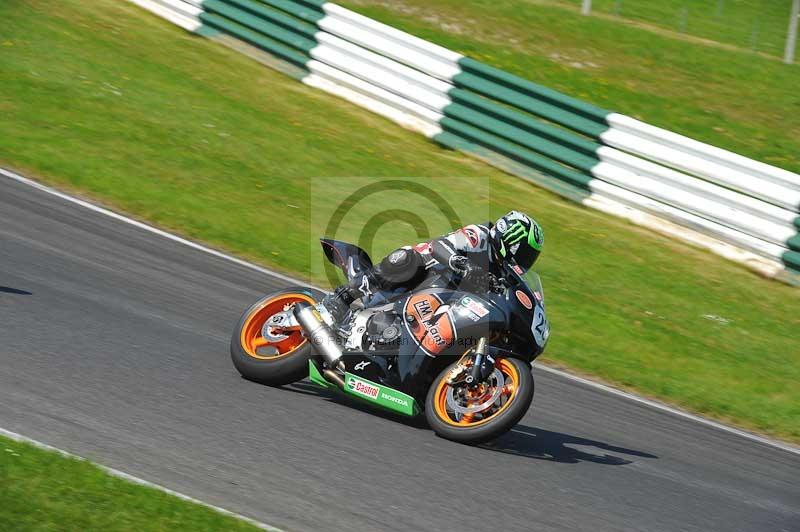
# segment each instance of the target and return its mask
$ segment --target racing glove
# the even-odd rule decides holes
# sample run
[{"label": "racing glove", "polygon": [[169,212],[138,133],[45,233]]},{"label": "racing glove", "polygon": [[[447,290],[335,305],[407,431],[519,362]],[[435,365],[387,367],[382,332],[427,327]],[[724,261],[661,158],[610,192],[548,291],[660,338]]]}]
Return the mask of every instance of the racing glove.
[{"label": "racing glove", "polygon": [[449,259],[448,263],[451,269],[460,274],[464,282],[479,287],[486,287],[494,291],[502,291],[502,285],[498,279],[491,273],[476,265],[466,257],[461,255],[454,255]]}]

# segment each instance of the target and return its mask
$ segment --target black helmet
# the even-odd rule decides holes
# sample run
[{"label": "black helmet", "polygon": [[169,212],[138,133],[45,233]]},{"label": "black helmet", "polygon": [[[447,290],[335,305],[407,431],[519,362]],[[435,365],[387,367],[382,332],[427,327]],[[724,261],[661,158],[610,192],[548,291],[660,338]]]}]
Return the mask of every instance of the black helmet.
[{"label": "black helmet", "polygon": [[535,263],[542,249],[544,241],[543,230],[537,222],[525,214],[517,211],[511,211],[497,221],[490,231],[492,244],[500,259],[510,261],[526,271]]}]

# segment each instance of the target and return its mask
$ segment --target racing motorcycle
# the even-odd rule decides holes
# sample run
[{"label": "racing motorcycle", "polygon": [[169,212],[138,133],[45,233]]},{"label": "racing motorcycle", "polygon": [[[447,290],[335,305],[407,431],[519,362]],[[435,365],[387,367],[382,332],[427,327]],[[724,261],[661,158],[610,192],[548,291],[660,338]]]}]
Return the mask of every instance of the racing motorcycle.
[{"label": "racing motorcycle", "polygon": [[[315,384],[344,393],[405,416],[416,416],[423,411],[430,427],[441,437],[472,445],[491,440],[510,430],[526,414],[535,392],[530,363],[543,352],[550,333],[539,275],[505,263],[501,275],[486,274],[479,282],[467,283],[446,266],[434,266],[413,292],[377,290],[357,301],[339,321],[320,303],[327,294],[314,288],[292,287],[265,296],[243,314],[231,338],[232,362],[244,378],[276,387],[308,378]],[[357,246],[333,239],[320,239],[327,258],[350,279],[373,266],[368,254]]]}]

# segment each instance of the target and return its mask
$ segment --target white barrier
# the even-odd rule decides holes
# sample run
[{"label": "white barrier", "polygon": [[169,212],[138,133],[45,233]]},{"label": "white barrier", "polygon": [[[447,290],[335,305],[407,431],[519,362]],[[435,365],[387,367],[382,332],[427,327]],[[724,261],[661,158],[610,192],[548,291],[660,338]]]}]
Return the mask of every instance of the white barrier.
[{"label": "white barrier", "polygon": [[459,69],[458,63],[464,56],[458,53],[369,18],[332,3],[326,3],[323,7],[324,12],[334,19],[339,19],[374,33],[384,38],[392,40],[406,49],[410,49],[450,65],[454,68]]},{"label": "white barrier", "polygon": [[600,160],[642,176],[654,178],[704,198],[704,202],[711,201],[721,203],[786,227],[791,227],[794,220],[799,215],[792,211],[778,207],[764,201],[682,173],[660,165],[623,152],[614,148],[603,146],[597,152]]},{"label": "white barrier", "polygon": [[794,235],[796,231],[792,228],[767,221],[762,218],[672,186],[668,183],[633,173],[623,168],[606,163],[601,163],[593,168],[592,172],[597,178],[638,194],[650,201],[656,201],[682,210],[758,238],[780,245],[785,245],[786,240]]},{"label": "white barrier", "polygon": [[139,6],[191,32],[196,31],[201,25],[198,19],[199,14],[202,12],[201,4],[203,0],[128,0]]},{"label": "white barrier", "polygon": [[745,173],[754,178],[767,181],[800,191],[800,176],[780,168],[756,161],[732,152],[703,143],[667,130],[650,125],[630,117],[612,112],[605,120],[614,128],[641,138],[665,145],[678,151],[705,159],[710,162],[738,172]]},{"label": "white barrier", "polygon": [[411,73],[406,68],[396,63],[376,65],[376,61],[368,62],[361,58],[370,53],[364,50],[358,55],[326,44],[322,44],[314,48],[310,53],[311,57],[330,66],[338,69],[406,99],[440,113],[442,109],[451,103],[445,91],[432,90],[428,84],[419,83],[416,79],[411,79]]},{"label": "white barrier", "polygon": [[[327,84],[321,84],[315,79],[303,79],[304,83],[309,84],[341,96],[347,95],[346,99],[360,105],[362,99],[366,98],[370,100],[370,108],[375,112],[431,137],[439,133],[442,129],[437,125],[442,115],[427,108],[347,73],[318,61],[310,61],[307,66],[312,74],[327,81]],[[333,85],[337,85],[346,91],[333,90]]]},{"label": "white barrier", "polygon": [[720,240],[769,259],[778,263],[785,249],[781,246],[771,243],[717,223],[656,200],[651,199],[601,180],[593,180],[590,186],[593,193],[607,200],[612,200],[631,207],[636,210],[642,210],[707,235],[711,235]]},{"label": "white barrier", "polygon": [[[699,245],[772,276],[784,269],[789,240],[799,233],[794,224],[800,209],[800,176],[613,112],[604,118],[610,128],[597,137],[604,145],[595,150],[599,162],[587,172],[594,178],[587,184],[592,195],[583,203]],[[325,16],[316,22],[315,47],[307,52],[311,59],[304,65],[309,72],[303,82],[348,100],[432,138],[443,131],[440,124],[451,102],[452,79],[461,72],[462,55],[330,3],[322,5]],[[187,29],[197,30],[202,0],[131,0]],[[475,110],[489,122],[491,111],[476,103]],[[489,126],[478,120],[471,124],[491,137]],[[507,140],[524,146],[533,141],[514,137]],[[584,173],[588,165],[581,162]]]},{"label": "white barrier", "polygon": [[443,48],[357,14],[344,8],[328,3],[324,9],[329,15],[318,22],[319,28],[369,50],[426,73],[434,77],[448,82],[461,71],[457,62],[462,56]]}]

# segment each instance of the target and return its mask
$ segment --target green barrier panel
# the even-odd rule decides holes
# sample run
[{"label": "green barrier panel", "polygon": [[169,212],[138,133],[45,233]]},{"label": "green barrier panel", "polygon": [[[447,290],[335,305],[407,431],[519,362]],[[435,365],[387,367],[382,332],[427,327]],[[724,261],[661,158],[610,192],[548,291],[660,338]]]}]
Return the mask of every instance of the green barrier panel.
[{"label": "green barrier panel", "polygon": [[548,103],[505,86],[468,73],[460,73],[454,77],[452,81],[455,86],[471,90],[494,100],[499,101],[586,135],[595,138],[609,129],[607,125],[599,123],[557,106]]},{"label": "green barrier panel", "polygon": [[[327,0],[294,0],[298,3],[318,11],[322,11],[323,6],[330,2]],[[269,1],[265,0],[263,1]]]},{"label": "green barrier panel", "polygon": [[598,163],[598,158],[590,157],[550,141],[544,138],[483,114],[470,109],[460,104],[451,104],[444,109],[445,115],[459,120],[515,143],[587,173]]},{"label": "green barrier panel", "polygon": [[602,124],[606,124],[605,119],[611,112],[588,103],[571,97],[559,92],[540,85],[515,75],[472,59],[465,57],[458,62],[464,72],[472,73],[480,77],[509,87],[566,110],[575,113]]},{"label": "green barrier panel", "polygon": [[449,91],[448,95],[454,103],[459,103],[483,113],[489,116],[506,122],[514,126],[594,158],[601,145],[558,127],[553,126],[525,114],[518,112],[477,95],[464,90],[455,88]]},{"label": "green barrier panel", "polygon": [[442,145],[452,149],[462,151],[479,158],[491,165],[504,171],[534,183],[563,197],[579,203],[590,196],[589,191],[535,170],[485,147],[478,145],[451,133],[445,131],[436,136],[435,140]]},{"label": "green barrier panel", "polygon": [[207,13],[212,14],[220,15],[238,24],[276,41],[281,42],[307,54],[317,46],[317,42],[312,38],[306,38],[299,34],[255,16],[217,0],[210,0],[203,5]]},{"label": "green barrier panel", "polygon": [[800,252],[800,234],[794,236],[787,240],[787,245],[791,250]]},{"label": "green barrier panel", "polygon": [[313,39],[318,29],[316,25],[301,21],[294,17],[285,14],[272,8],[266,7],[262,4],[251,0],[206,0],[203,7],[208,11],[216,11],[218,6],[222,4],[227,4],[252,14],[267,21],[278,25],[307,37]]},{"label": "green barrier panel", "polygon": [[311,59],[306,55],[300,53],[273,40],[246,28],[228,19],[209,13],[200,13],[200,19],[202,23],[222,32],[228,34],[254,46],[272,54],[288,62],[305,69],[305,65]]},{"label": "green barrier panel", "polygon": [[503,139],[460,121],[449,117],[445,117],[439,122],[444,130],[467,140],[494,150],[508,157],[540,171],[548,173],[576,186],[587,189],[592,178],[544,157],[528,149]]},{"label": "green barrier panel", "polygon": [[800,273],[800,252],[794,251],[787,251],[782,255],[782,260],[786,266]]},{"label": "green barrier panel", "polygon": [[320,19],[324,18],[325,14],[320,7],[327,2],[316,2],[304,2],[300,0],[295,1],[289,0],[259,0],[259,4],[265,4],[273,8],[292,15],[302,20],[315,25]]}]

